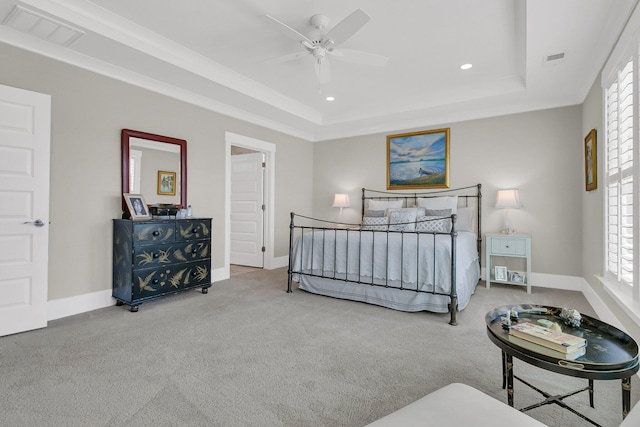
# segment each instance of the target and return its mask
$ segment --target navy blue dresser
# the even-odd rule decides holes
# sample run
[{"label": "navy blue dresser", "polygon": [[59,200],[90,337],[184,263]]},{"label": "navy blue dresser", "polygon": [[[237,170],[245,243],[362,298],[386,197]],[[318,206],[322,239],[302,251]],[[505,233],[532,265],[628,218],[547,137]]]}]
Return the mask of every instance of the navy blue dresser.
[{"label": "navy blue dresser", "polygon": [[138,306],[144,302],[165,295],[172,294],[194,288],[201,288],[203,293],[207,293],[211,283],[211,218],[191,218],[189,219],[155,219],[144,221],[136,221],[125,219],[113,219],[113,284],[112,295],[117,301],[117,305],[129,305],[132,312],[138,311]]}]

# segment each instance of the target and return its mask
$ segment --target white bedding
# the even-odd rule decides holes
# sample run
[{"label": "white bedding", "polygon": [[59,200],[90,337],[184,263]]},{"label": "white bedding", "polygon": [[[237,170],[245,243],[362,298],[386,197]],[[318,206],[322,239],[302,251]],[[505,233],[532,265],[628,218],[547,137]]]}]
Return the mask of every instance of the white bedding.
[{"label": "white bedding", "polygon": [[[296,239],[293,249],[292,279],[300,283],[300,288],[314,293],[367,302],[404,311],[421,311],[448,312],[449,296],[395,289],[400,288],[433,291],[434,281],[436,292],[448,294],[450,290],[451,264],[451,235],[440,235],[409,233],[391,233],[349,230],[317,230],[307,232]],[[466,307],[481,275],[478,261],[476,233],[459,232],[456,241],[456,279],[459,311]],[[383,287],[344,282],[345,277],[353,281],[388,285]],[[296,273],[310,274],[326,278],[301,275]],[[434,236],[436,252],[434,256]]]}]

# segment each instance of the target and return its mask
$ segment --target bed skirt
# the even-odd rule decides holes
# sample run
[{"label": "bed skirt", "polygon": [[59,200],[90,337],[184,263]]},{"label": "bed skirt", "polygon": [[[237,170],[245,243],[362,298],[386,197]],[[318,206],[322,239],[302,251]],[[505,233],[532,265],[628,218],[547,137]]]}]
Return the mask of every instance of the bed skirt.
[{"label": "bed skirt", "polygon": [[[293,274],[293,281],[298,282],[300,289],[316,294],[343,299],[358,301],[381,306],[401,311],[410,312],[427,311],[439,313],[448,313],[450,300],[449,295],[437,295],[428,293],[397,289],[343,281],[334,279]],[[463,310],[468,304],[480,279],[480,268],[477,262],[472,262],[464,273],[463,282],[473,284],[472,286],[459,286],[457,290],[458,294],[458,310]]]}]

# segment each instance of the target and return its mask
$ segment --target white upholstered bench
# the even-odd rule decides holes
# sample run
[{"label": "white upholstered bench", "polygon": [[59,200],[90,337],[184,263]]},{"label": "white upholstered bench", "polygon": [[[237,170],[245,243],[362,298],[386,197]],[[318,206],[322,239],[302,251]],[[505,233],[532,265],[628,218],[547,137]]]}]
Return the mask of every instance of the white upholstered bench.
[{"label": "white upholstered bench", "polygon": [[[545,427],[542,423],[470,386],[458,383],[453,383],[441,388],[410,404],[368,425],[368,427],[421,427],[425,426],[452,427],[464,426],[485,427],[494,427],[498,424],[502,425],[524,427]],[[640,403],[630,413],[622,423],[620,427],[640,427]]]}]

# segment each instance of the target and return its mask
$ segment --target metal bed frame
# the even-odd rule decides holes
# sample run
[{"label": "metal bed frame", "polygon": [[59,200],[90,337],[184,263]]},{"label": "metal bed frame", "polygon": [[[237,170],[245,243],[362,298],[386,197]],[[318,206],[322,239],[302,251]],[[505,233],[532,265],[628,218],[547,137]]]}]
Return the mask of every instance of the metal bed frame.
[{"label": "metal bed frame", "polygon": [[[291,211],[287,294],[292,292],[292,279],[293,275],[316,277],[330,279],[362,285],[377,286],[430,294],[448,296],[450,300],[448,307],[450,318],[449,324],[457,325],[456,315],[458,307],[458,298],[456,286],[456,241],[458,233],[456,226],[457,214],[450,215],[452,225],[450,233],[434,232],[402,231],[388,230],[373,230],[361,227],[361,224],[343,224],[295,214]],[[361,232],[373,233],[373,240],[379,238],[389,240],[389,235],[393,233],[400,233],[404,244],[405,235],[420,238],[420,235],[432,236],[434,243],[433,290],[426,290],[420,289],[421,284],[418,279],[416,286],[405,287],[401,268],[400,286],[390,286],[386,276],[383,283],[375,283],[372,275],[369,281],[364,281],[359,271],[356,278],[350,278],[348,269],[343,277],[338,277],[335,271],[337,263],[337,248],[333,247],[333,270],[325,274],[324,265],[325,250],[324,245],[324,239],[327,233],[333,233],[334,245],[338,245],[336,236],[339,230],[348,233],[357,233],[357,241],[361,242]],[[366,200],[403,200],[403,206],[415,205],[418,198],[431,198],[458,195],[458,207],[470,206],[470,200],[475,199],[478,261],[479,264],[482,239],[481,228],[481,184],[466,187],[426,192],[412,192],[414,193],[370,190],[362,187],[362,201],[361,218],[364,217]],[[296,238],[308,232],[313,233],[311,244],[311,255],[313,259],[314,249],[313,239],[317,233],[322,236],[323,243],[322,250],[323,267],[320,273],[314,273],[313,264],[310,272],[305,272],[302,266],[299,271],[294,270],[293,260],[294,243]],[[451,284],[449,293],[436,292],[435,279],[435,241],[437,235],[451,235]],[[311,223],[311,225],[304,225],[296,224],[296,217]],[[386,264],[384,271],[388,271],[389,256],[387,244]],[[349,253],[348,248],[349,240],[347,237],[347,258],[344,265],[349,265]],[[375,271],[375,265],[371,265],[371,272]],[[472,195],[468,193],[475,189]],[[300,245],[305,245],[303,239]],[[303,246],[300,252],[305,252]],[[418,262],[415,267],[419,269]]]}]

